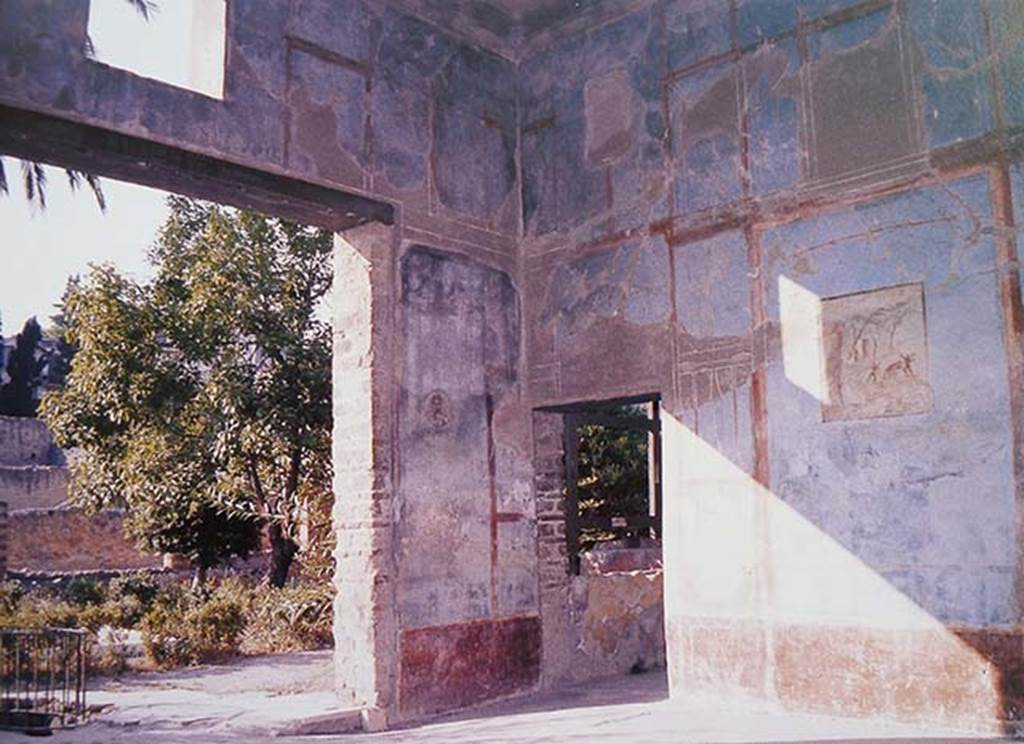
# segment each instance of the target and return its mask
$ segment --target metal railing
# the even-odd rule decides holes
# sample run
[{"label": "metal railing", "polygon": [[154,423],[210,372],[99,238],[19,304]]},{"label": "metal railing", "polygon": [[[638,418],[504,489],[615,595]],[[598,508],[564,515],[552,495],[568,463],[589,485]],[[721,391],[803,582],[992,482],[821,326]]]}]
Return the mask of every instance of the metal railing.
[{"label": "metal railing", "polygon": [[81,630],[43,628],[39,629],[0,628],[0,730],[12,730],[30,733],[47,733],[55,726],[70,727],[81,721],[85,713],[86,632]]}]

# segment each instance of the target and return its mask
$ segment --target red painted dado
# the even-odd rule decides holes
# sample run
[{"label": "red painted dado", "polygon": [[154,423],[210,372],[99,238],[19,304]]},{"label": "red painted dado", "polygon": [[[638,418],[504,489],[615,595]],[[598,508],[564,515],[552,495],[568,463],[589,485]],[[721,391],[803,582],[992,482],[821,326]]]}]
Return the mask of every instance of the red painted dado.
[{"label": "red painted dado", "polygon": [[404,631],[401,635],[401,664],[399,694],[399,706],[403,717],[422,715],[464,706],[529,689],[539,681],[541,645],[541,627],[539,617],[533,616],[495,620],[487,620]]},{"label": "red painted dado", "polygon": [[753,620],[690,618],[671,620],[668,624],[669,641],[675,656],[669,661],[676,691],[684,693],[715,693],[768,699],[789,710],[818,712],[856,718],[884,718],[913,722],[926,721],[977,730],[999,729],[999,721],[1020,721],[1024,712],[1024,629],[944,627],[913,629],[889,629],[843,626],[776,624]]}]

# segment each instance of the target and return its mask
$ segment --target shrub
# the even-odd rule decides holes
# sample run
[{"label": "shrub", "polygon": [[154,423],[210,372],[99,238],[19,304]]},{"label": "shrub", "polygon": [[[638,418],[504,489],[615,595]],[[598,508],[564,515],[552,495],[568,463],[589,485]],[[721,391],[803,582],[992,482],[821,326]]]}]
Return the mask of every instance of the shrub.
[{"label": "shrub", "polygon": [[158,667],[169,667],[193,664],[239,653],[239,639],[245,624],[244,605],[237,597],[219,596],[215,593],[186,591],[175,585],[166,588],[156,599],[142,620],[141,627],[146,654]]},{"label": "shrub", "polygon": [[330,646],[333,640],[332,627],[332,607],[333,591],[329,584],[320,583],[290,585],[279,589],[263,586],[252,592],[252,598],[248,606],[247,623],[242,646],[247,653],[278,653],[288,651],[311,650]]},{"label": "shrub", "polygon": [[194,647],[199,658],[205,659],[240,653],[239,639],[245,626],[244,607],[232,598],[214,596],[194,608],[190,615],[194,624],[193,631]]},{"label": "shrub", "polygon": [[13,581],[0,582],[0,618],[12,615],[16,610],[20,601],[26,592],[22,585]]},{"label": "shrub", "polygon": [[57,597],[49,596],[44,593],[31,593],[21,598],[11,609],[0,616],[0,624],[14,627],[35,628],[49,627],[66,628],[74,628],[81,627],[80,618],[82,608]]},{"label": "shrub", "polygon": [[108,598],[115,601],[128,597],[136,599],[147,611],[163,588],[157,578],[147,572],[133,572],[124,574],[113,579],[108,586]]},{"label": "shrub", "polygon": [[163,589],[155,576],[142,572],[136,572],[117,577],[110,582],[107,592],[107,603],[111,625],[120,628],[132,628],[138,626],[145,615],[151,608]]},{"label": "shrub", "polygon": [[66,601],[72,604],[81,606],[102,604],[106,598],[103,584],[94,580],[82,577],[76,577],[71,579],[60,593]]}]

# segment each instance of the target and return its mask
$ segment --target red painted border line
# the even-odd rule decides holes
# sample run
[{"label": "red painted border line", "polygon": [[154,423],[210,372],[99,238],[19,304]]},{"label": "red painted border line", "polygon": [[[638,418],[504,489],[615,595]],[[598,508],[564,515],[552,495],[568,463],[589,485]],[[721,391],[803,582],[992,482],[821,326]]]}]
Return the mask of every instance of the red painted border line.
[{"label": "red painted border line", "polygon": [[1003,317],[1003,330],[1007,359],[1012,439],[1012,458],[1015,486],[1017,553],[1015,584],[1019,618],[1024,612],[1024,547],[1024,510],[1024,308],[1022,304],[1009,167],[1004,160],[990,170],[990,180],[995,226],[995,242],[999,298]]}]

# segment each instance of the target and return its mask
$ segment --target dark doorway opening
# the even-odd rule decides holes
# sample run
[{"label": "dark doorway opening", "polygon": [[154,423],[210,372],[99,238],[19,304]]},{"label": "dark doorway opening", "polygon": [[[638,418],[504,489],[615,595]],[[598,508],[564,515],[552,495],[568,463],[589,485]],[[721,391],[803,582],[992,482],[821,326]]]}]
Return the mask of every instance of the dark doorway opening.
[{"label": "dark doorway opening", "polygon": [[646,400],[616,401],[587,405],[575,408],[565,414],[564,443],[566,474],[565,508],[567,546],[571,573],[579,575],[581,567],[581,556],[603,543],[614,543],[632,549],[659,544],[661,539],[662,492],[661,475],[661,441],[659,401],[654,398]]}]

